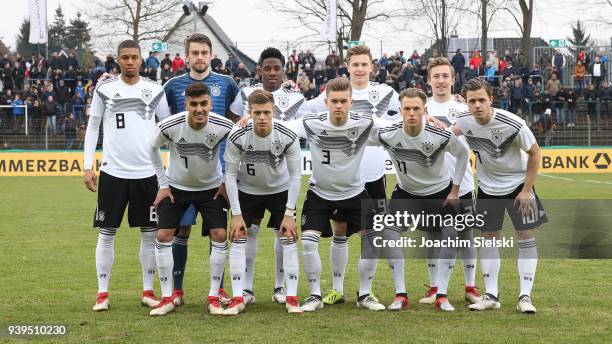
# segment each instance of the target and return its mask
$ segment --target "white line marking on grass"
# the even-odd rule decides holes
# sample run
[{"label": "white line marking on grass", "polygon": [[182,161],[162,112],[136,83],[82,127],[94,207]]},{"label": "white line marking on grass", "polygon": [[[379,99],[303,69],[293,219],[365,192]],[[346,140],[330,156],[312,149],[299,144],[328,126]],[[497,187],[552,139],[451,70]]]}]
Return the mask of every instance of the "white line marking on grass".
[{"label": "white line marking on grass", "polygon": [[594,183],[601,184],[612,185],[612,182],[597,181],[593,180],[585,180],[583,181]]},{"label": "white line marking on grass", "polygon": [[538,175],[555,179],[563,180],[568,181],[574,181],[574,179],[562,177],[559,177],[545,174],[539,173]]},{"label": "white line marking on grass", "polygon": [[587,180],[578,180],[570,178],[562,177],[555,176],[541,173],[538,173],[538,175],[545,177],[561,180],[568,181],[582,181],[586,182],[599,184],[612,185],[612,182],[599,181],[586,179]]}]

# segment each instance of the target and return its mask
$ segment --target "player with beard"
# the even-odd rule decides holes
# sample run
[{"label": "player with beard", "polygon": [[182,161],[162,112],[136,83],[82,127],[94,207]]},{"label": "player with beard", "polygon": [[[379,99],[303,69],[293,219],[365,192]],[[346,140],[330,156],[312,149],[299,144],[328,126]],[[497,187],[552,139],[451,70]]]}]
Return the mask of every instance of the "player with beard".
[{"label": "player with beard", "polygon": [[[212,112],[226,117],[234,121],[239,118],[228,109],[231,103],[237,95],[239,90],[237,85],[231,77],[215,73],[210,70],[210,62],[212,55],[212,43],[209,37],[200,33],[194,33],[185,40],[185,55],[188,60],[189,72],[170,79],[164,87],[172,115],[185,110],[185,89],[194,82],[202,82],[208,86],[212,102]],[[197,215],[195,208],[190,206],[181,220],[180,227],[173,240],[173,248],[174,266],[173,271],[175,304],[180,307],[184,302],[183,282],[188,250],[188,240],[191,230],[191,225],[195,224]],[[222,279],[219,293],[219,297],[222,303],[227,304],[231,301],[224,290]],[[225,141],[220,144],[220,157],[222,167],[224,162],[222,158],[225,150]],[[220,196],[224,190],[224,185],[222,184],[216,197]],[[209,235],[203,231],[202,235]]]}]

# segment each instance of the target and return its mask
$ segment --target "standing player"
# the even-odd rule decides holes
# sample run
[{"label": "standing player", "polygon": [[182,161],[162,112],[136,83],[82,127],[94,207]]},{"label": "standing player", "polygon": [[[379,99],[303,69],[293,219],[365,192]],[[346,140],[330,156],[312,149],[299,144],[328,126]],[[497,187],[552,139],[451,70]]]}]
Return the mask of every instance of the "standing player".
[{"label": "standing player", "polygon": [[[444,123],[447,128],[454,124],[458,115],[468,111],[468,106],[457,101],[451,92],[455,81],[454,69],[447,58],[437,57],[428,63],[428,83],[432,89],[433,96],[426,103],[427,113]],[[476,250],[475,245],[458,248],[463,263],[465,280],[465,299],[471,303],[478,302],[480,295],[475,286],[476,262]],[[440,248],[430,247],[427,253],[427,263],[430,283],[430,287],[425,296],[419,302],[425,304],[431,304],[435,303],[438,290],[438,282],[436,278],[439,272],[437,259],[439,254]],[[459,196],[464,207],[470,207],[474,210],[474,183],[471,165],[467,166],[460,185]],[[447,167],[453,176],[456,159],[452,154],[448,153],[444,156],[447,161]],[[458,233],[459,239],[473,241],[473,232],[470,228]],[[428,239],[436,241],[441,240],[442,231],[427,231]]]},{"label": "standing player", "polygon": [[[373,70],[372,56],[370,50],[367,46],[362,45],[353,47],[348,50],[346,58],[348,63],[352,93],[352,111],[386,119],[393,119],[394,115],[399,113],[398,93],[388,85],[370,82],[370,76]],[[385,172],[385,155],[382,147],[367,146],[365,150],[364,157],[360,167],[361,175],[365,182],[365,187],[371,199],[376,201],[376,212],[382,212],[385,208],[386,193]],[[344,279],[346,267],[348,260],[348,239],[346,235],[347,230],[345,222],[337,221],[335,232],[330,249],[330,254],[333,280],[333,287],[323,299],[326,304],[344,303]],[[323,92],[319,97],[308,102],[313,112],[325,111],[327,93]],[[334,220],[340,219],[343,215],[339,213],[334,216]],[[389,261],[391,269],[394,270],[393,262]]]},{"label": "standing player", "polygon": [[[238,93],[238,87],[231,77],[215,73],[210,70],[210,62],[212,54],[212,44],[209,37],[200,33],[194,33],[185,40],[185,55],[188,60],[189,72],[171,79],[164,85],[172,115],[185,110],[185,89],[194,82],[202,82],[208,86],[212,102],[212,111],[217,114],[224,115],[232,120],[236,120],[237,116],[231,113],[229,109],[231,103]],[[188,252],[187,246],[191,228],[196,222],[196,213],[194,207],[189,207],[181,221],[181,226],[173,241],[174,266],[173,271],[175,304],[180,306],[184,303],[183,281]],[[224,291],[222,279],[221,283],[220,298],[223,303],[229,303],[229,299]],[[226,142],[222,142],[220,148],[220,156],[222,160]],[[223,160],[220,161],[223,167]]]},{"label": "standing player", "polygon": [[[242,88],[232,104],[230,108],[232,112],[238,115],[248,115],[248,98],[255,90],[262,89],[272,93],[274,97],[274,110],[273,115],[276,120],[285,121],[300,118],[309,112],[309,106],[300,92],[291,91],[281,87],[285,78],[283,68],[285,64],[285,58],[278,49],[270,47],[265,49],[260,55],[258,72],[263,82],[255,86]],[[247,229],[248,234],[246,248],[246,272],[244,282],[245,305],[251,304],[255,302],[253,283],[254,268],[257,251],[257,236],[264,213],[262,208],[262,212],[253,214],[251,225]],[[272,302],[285,303],[286,292],[284,288],[283,255],[283,246],[280,240],[280,235],[276,233],[274,242],[275,264],[275,280]],[[241,121],[247,121],[246,116]]]},{"label": "standing player", "polygon": [[[468,147],[464,139],[459,139],[449,131],[437,128],[424,122],[426,97],[425,93],[415,88],[403,90],[399,97],[401,104],[402,121],[380,129],[372,141],[385,147],[389,153],[397,172],[398,183],[392,195],[389,207],[391,213],[403,211],[407,211],[411,214],[443,214],[443,201],[451,202],[459,198],[461,180],[468,166],[469,156]],[[450,249],[453,259],[445,256],[440,261],[445,263],[444,268],[440,269],[437,277],[440,281],[436,308],[447,311],[455,310],[446,298],[446,291],[451,274],[450,268],[454,261],[454,251]],[[424,226],[416,225],[419,229],[444,232],[444,237],[454,237],[456,233],[455,228],[446,228],[439,224],[425,224]],[[403,271],[392,271],[396,289],[405,290]],[[385,229],[385,236],[391,240],[400,240],[400,232],[396,227]],[[445,162],[445,153],[451,154],[455,157],[452,176]],[[401,308],[390,306],[389,310],[398,310],[408,308],[408,303],[406,299]],[[394,259],[402,258],[393,256]]]},{"label": "standing player", "polygon": [[490,86],[483,80],[475,78],[468,81],[464,84],[462,92],[468,103],[470,114],[459,115],[453,129],[457,135],[464,134],[469,145],[477,157],[476,173],[478,178],[478,187],[477,202],[478,212],[484,214],[485,224],[481,232],[487,241],[480,250],[481,256],[481,264],[486,292],[477,303],[470,305],[471,310],[497,309],[501,307],[498,291],[498,277],[500,265],[499,251],[498,247],[490,244],[499,237],[506,211],[508,211],[517,235],[519,244],[518,267],[520,286],[519,300],[516,308],[522,313],[535,313],[536,309],[532,304],[530,296],[535,276],[537,263],[537,252],[534,229],[548,221],[542,205],[534,191],[534,184],[540,161],[540,149],[532,133],[521,118],[507,111],[496,109],[491,106],[493,99]]},{"label": "standing player", "polygon": [[273,94],[265,90],[258,89],[251,92],[248,98],[250,115],[253,120],[244,128],[237,127],[230,133],[225,154],[226,168],[226,185],[232,211],[232,222],[230,236],[233,240],[230,256],[230,266],[233,294],[232,302],[225,311],[224,315],[236,315],[244,310],[245,302],[243,298],[246,261],[246,235],[244,229],[251,227],[254,220],[259,220],[267,209],[271,214],[269,227],[277,229],[279,240],[282,246],[283,264],[281,268],[284,272],[287,285],[286,308],[289,313],[302,313],[297,295],[299,264],[295,218],[296,212],[296,202],[300,192],[301,180],[301,152],[298,137],[280,121],[274,118],[275,106]]},{"label": "standing player", "polygon": [[[348,224],[347,237],[362,230],[361,205],[363,199],[370,199],[364,187],[365,183],[359,169],[369,135],[380,126],[380,122],[370,115],[350,112],[352,103],[350,82],[345,78],[336,78],[326,84],[326,102],[328,111],[308,115],[299,120],[290,122],[299,136],[307,139],[311,147],[313,173],[310,179],[310,187],[307,193],[302,212],[302,237],[304,270],[307,276],[311,295],[304,302],[302,309],[306,311],[314,311],[323,308],[320,286],[321,262],[318,250],[318,243],[321,236],[332,236],[331,232],[326,229],[333,213],[342,212],[344,219]],[[361,258],[359,262],[359,288],[357,306],[372,310],[385,310],[384,305],[380,304],[371,294],[371,286],[376,270],[377,260]],[[362,242],[366,242],[369,235],[362,235]]]},{"label": "standing player", "polygon": [[[151,144],[150,154],[159,182],[159,190],[154,204],[157,208],[159,232],[158,232],[155,252],[163,298],[159,306],[149,313],[153,316],[165,315],[175,309],[172,289],[173,249],[172,240],[181,218],[187,208],[192,205],[199,211],[204,220],[202,230],[210,233],[212,250],[210,256],[210,289],[208,299],[208,311],[214,315],[224,314],[219,299],[219,287],[225,267],[228,244],[226,239],[227,213],[227,202],[222,188],[223,180],[219,158],[221,143],[233,127],[233,122],[210,111],[212,107],[212,101],[208,87],[202,83],[198,82],[190,84],[185,91],[186,111],[176,114],[159,123]],[[168,170],[164,171],[160,148],[166,144],[170,147]]]},{"label": "standing player", "polygon": [[155,116],[163,120],[169,113],[166,98],[160,85],[142,78],[138,74],[142,61],[140,48],[137,42],[128,39],[119,45],[117,52],[121,75],[99,82],[95,90],[90,112],[90,119],[86,133],[84,148],[84,183],[91,192],[96,192],[96,179],[93,166],[100,124],[103,120],[104,139],[103,144],[103,160],[101,168],[97,205],[93,225],[100,228],[96,249],[96,268],[98,279],[98,294],[96,303],[93,307],[94,312],[108,310],[109,306],[108,288],[114,257],[114,242],[116,231],[120,226],[125,210],[128,205],[128,220],[130,227],[141,227],[140,261],[142,266],[143,282],[143,291],[141,302],[150,307],[156,307],[159,303],[152,291],[156,266],[154,250],[155,246],[156,224],[152,207],[157,189],[157,183],[154,170],[149,158],[148,143],[155,131]]}]

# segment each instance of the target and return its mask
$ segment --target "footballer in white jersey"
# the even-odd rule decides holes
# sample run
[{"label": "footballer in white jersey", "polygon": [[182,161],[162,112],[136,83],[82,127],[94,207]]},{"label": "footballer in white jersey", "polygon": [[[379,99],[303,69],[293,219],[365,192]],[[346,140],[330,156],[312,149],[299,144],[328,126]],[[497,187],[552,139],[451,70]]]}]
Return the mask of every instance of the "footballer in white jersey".
[{"label": "footballer in white jersey", "polygon": [[[267,209],[270,213],[269,228],[276,229],[276,233],[282,246],[284,280],[287,286],[285,301],[288,313],[301,313],[297,291],[299,271],[299,264],[295,218],[296,212],[296,202],[300,192],[301,180],[301,153],[298,136],[281,121],[274,119],[275,107],[275,98],[272,93],[259,88],[250,94],[248,100],[249,115],[252,119],[245,128],[236,127],[230,134],[225,154],[226,168],[226,186],[232,210],[232,228],[230,235],[233,240],[230,256],[230,267],[234,300],[223,313],[231,316],[243,312],[246,302],[255,297],[251,289],[245,289],[247,230],[255,220],[260,220]],[[252,288],[252,281],[248,288]]]},{"label": "footballer in white jersey", "polygon": [[[150,314],[154,316],[167,314],[175,309],[172,281],[173,258],[172,251],[172,240],[186,209],[192,204],[203,216],[202,235],[210,235],[212,248],[210,259],[210,282],[209,303],[218,302],[219,285],[224,271],[227,250],[226,231],[228,207],[224,190],[219,156],[220,146],[234,125],[231,121],[211,112],[212,104],[210,90],[204,83],[198,82],[189,85],[186,90],[185,107],[187,111],[176,114],[159,123],[156,132],[150,144],[150,157],[155,168],[159,184],[159,189],[154,205],[157,209],[158,221],[158,232],[155,252],[162,290],[162,302]],[[160,148],[167,144],[169,148],[169,167],[164,171]]]},{"label": "footballer in white jersey", "polygon": [[[432,91],[432,97],[428,100],[426,105],[427,113],[441,121],[447,129],[454,124],[458,116],[468,110],[467,105],[457,100],[451,91],[455,81],[455,73],[453,67],[447,58],[439,57],[428,61],[428,83]],[[480,296],[475,284],[476,273],[477,251],[474,245],[467,245],[457,249],[462,259],[465,282],[464,296],[467,301],[471,303],[477,302]],[[418,302],[426,304],[435,304],[438,291],[438,257],[441,250],[436,247],[427,247],[427,265],[429,277],[429,287],[424,296]],[[459,193],[462,207],[466,209],[474,209],[474,179],[471,164],[469,162],[461,181]],[[446,165],[453,176],[456,159],[452,154],[446,153]],[[458,236],[463,240],[474,242],[473,231],[467,230],[458,232]],[[428,239],[433,241],[442,240],[442,233],[438,231],[427,232]]]},{"label": "footballer in white jersey", "polygon": [[[548,220],[541,202],[535,193],[534,184],[540,161],[540,149],[532,133],[521,118],[509,112],[493,108],[492,103],[491,87],[483,80],[475,78],[466,82],[462,88],[471,114],[459,116],[452,130],[458,135],[463,134],[476,156],[476,173],[478,178],[477,211],[485,217],[482,232],[485,240],[492,241],[500,236],[506,210],[510,216],[515,229],[519,247],[518,266],[520,289],[517,310],[523,313],[535,313],[536,309],[531,302],[531,291],[535,277],[537,262],[537,249],[534,230]],[[486,293],[478,303],[470,305],[470,310],[483,310],[500,308],[498,288],[498,278],[500,262],[498,246],[492,245],[483,245],[480,250],[480,255]]]},{"label": "footballer in white jersey", "polygon": [[155,268],[154,245],[156,226],[153,204],[157,187],[155,172],[148,156],[148,144],[155,131],[156,115],[160,120],[167,116],[169,111],[165,95],[161,86],[140,77],[138,71],[142,62],[140,47],[137,42],[126,40],[119,45],[117,52],[121,73],[118,77],[99,82],[94,92],[84,144],[84,178],[86,186],[92,192],[96,191],[96,177],[93,167],[100,123],[103,122],[104,135],[103,144],[103,157],[100,175],[97,205],[94,218],[94,227],[100,227],[96,251],[96,269],[98,277],[98,295],[93,310],[98,311],[108,310],[110,302],[108,295],[108,288],[114,257],[114,240],[116,231],[120,226],[125,210],[128,206],[128,220],[130,227],[141,227],[141,261],[143,277],[143,294],[140,302],[154,308],[159,302],[152,291],[153,287]]},{"label": "footballer in white jersey", "polygon": [[[469,157],[468,147],[463,138],[458,138],[449,131],[437,128],[424,122],[426,95],[418,89],[410,88],[400,93],[402,120],[379,130],[377,137],[372,138],[377,144],[382,144],[389,153],[396,169],[398,184],[393,192],[389,206],[389,214],[423,214],[428,217],[432,215],[453,215],[455,211],[446,207],[445,203],[456,203],[459,210],[459,185],[466,168]],[[403,304],[408,302],[404,284],[402,253],[400,249],[390,249],[387,255],[396,287],[396,298],[389,308],[393,310],[404,310]],[[453,310],[446,296],[446,290],[454,262],[455,252],[449,252],[452,259],[446,259],[441,270],[436,278],[439,283],[437,292],[436,305],[439,309]],[[447,237],[456,234],[455,228],[447,228],[441,223],[431,223],[421,221],[413,224],[418,230],[433,231],[442,231]],[[383,236],[392,241],[400,239],[399,233],[403,228],[398,223],[384,231]],[[453,177],[446,168],[445,153],[450,153],[456,157]],[[443,253],[435,259],[442,265]],[[462,209],[461,213],[467,212]]]},{"label": "footballer in white jersey", "polygon": [[[260,53],[257,71],[261,78],[261,84],[254,87],[246,87],[242,89],[233,102],[231,108],[234,113],[245,116],[237,124],[242,127],[246,126],[250,117],[249,113],[248,98],[255,90],[262,89],[272,93],[274,97],[274,118],[280,121],[295,120],[310,112],[308,104],[301,93],[286,90],[282,87],[285,77],[284,69],[285,58],[279,50],[269,46]],[[248,235],[246,249],[246,270],[244,287],[246,305],[255,302],[255,295],[253,289],[253,280],[257,247],[257,238],[263,214],[259,217],[254,216],[248,229]],[[272,302],[285,303],[286,292],[285,287],[285,273],[283,267],[283,246],[280,240],[280,236],[278,233],[274,236],[275,268],[274,288]],[[331,225],[327,224],[328,230],[331,231]]]},{"label": "footballer in white jersey", "polygon": [[[362,223],[362,201],[369,199],[359,168],[369,136],[382,126],[381,121],[368,114],[361,114],[349,111],[351,104],[351,84],[346,78],[336,78],[326,84],[327,102],[328,112],[313,113],[295,121],[288,122],[299,136],[308,140],[311,149],[313,173],[309,182],[310,186],[305,199],[301,218],[304,270],[307,275],[311,296],[304,300],[303,311],[314,311],[323,308],[320,286],[321,265],[318,250],[318,245],[321,235],[342,238],[345,244],[347,237],[368,227],[369,223]],[[370,294],[372,281],[375,273],[376,259],[362,259],[359,264],[360,282],[357,305],[370,310],[384,310],[383,306]],[[341,211],[343,218],[339,220],[347,223],[350,231],[338,229],[333,233],[324,230],[334,214]],[[339,258],[332,256],[332,271]],[[343,269],[348,258],[344,256],[341,264]],[[366,213],[371,210],[367,200],[365,206]]]}]

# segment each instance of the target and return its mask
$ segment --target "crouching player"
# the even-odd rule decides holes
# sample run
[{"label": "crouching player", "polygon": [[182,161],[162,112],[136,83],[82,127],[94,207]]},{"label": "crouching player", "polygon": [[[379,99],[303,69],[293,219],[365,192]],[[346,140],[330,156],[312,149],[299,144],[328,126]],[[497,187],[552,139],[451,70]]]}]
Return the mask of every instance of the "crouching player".
[{"label": "crouching player", "polygon": [[[427,98],[424,92],[414,88],[403,90],[400,97],[402,120],[378,130],[378,135],[370,137],[373,143],[382,145],[389,153],[396,170],[398,183],[392,195],[389,207],[391,213],[406,212],[410,214],[443,215],[453,211],[448,203],[459,204],[459,186],[465,172],[469,158],[468,147],[464,140],[458,138],[450,132],[425,123],[424,118]],[[455,310],[446,297],[446,292],[454,263],[455,251],[450,247],[448,253],[441,252],[440,259],[441,269],[438,270],[438,295],[435,303],[437,308],[448,311]],[[398,293],[389,310],[398,310],[408,308],[409,306],[404,284],[404,266],[400,249],[387,250],[387,259],[394,259],[392,275],[397,289],[405,292]],[[444,226],[440,223],[418,223],[416,228],[428,231],[442,231],[443,237],[456,237],[455,228]],[[400,239],[400,229],[399,225],[385,230],[383,238],[394,241]],[[445,155],[446,151],[456,157],[453,176],[445,166]]]},{"label": "crouching player", "polygon": [[275,109],[274,97],[272,93],[261,89],[256,89],[248,96],[248,104],[251,120],[245,128],[236,127],[229,135],[225,154],[227,191],[231,206],[232,218],[230,237],[232,244],[229,260],[233,294],[232,301],[225,311],[223,315],[236,315],[245,310],[243,294],[245,277],[247,229],[267,210],[271,213],[268,228],[276,229],[283,249],[283,268],[287,287],[286,308],[289,313],[302,313],[297,295],[299,268],[296,225],[295,220],[297,199],[299,195],[301,183],[301,151],[297,135],[285,126],[282,121],[274,119]]},{"label": "crouching player", "polygon": [[[211,112],[212,102],[209,88],[202,83],[198,82],[188,86],[185,92],[185,106],[187,111],[171,116],[158,124],[156,133],[151,144],[151,159],[157,174],[159,189],[154,205],[157,209],[158,221],[158,229],[155,253],[163,297],[160,305],[149,313],[153,316],[165,315],[173,311],[175,307],[172,296],[173,257],[172,250],[172,241],[181,218],[186,209],[193,204],[203,217],[202,234],[210,234],[212,250],[210,257],[210,290],[208,298],[208,309],[211,314],[224,314],[219,299],[219,287],[225,266],[228,245],[226,240],[227,212],[227,203],[219,159],[219,147],[234,125],[227,119]],[[159,148],[167,143],[169,148],[169,161],[168,168],[165,172]]]},{"label": "crouching player", "polygon": [[484,215],[484,225],[481,231],[486,241],[480,249],[481,264],[486,292],[478,302],[469,306],[471,310],[499,309],[498,278],[500,266],[499,248],[495,244],[503,225],[505,211],[509,213],[519,241],[518,268],[520,283],[520,289],[517,310],[523,313],[535,313],[536,309],[532,304],[530,296],[535,277],[537,262],[537,252],[534,229],[547,221],[547,217],[542,205],[534,190],[534,184],[540,161],[540,150],[533,134],[522,119],[514,114],[491,106],[493,99],[490,85],[475,77],[464,84],[462,92],[470,110],[469,114],[459,115],[452,130],[458,135],[465,135],[467,142],[476,155],[476,172],[478,179],[477,212]]}]

